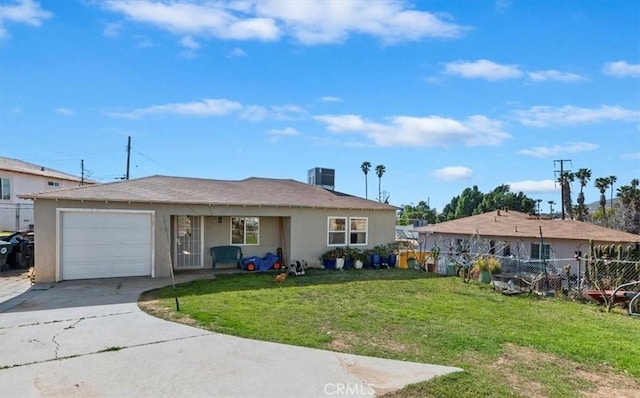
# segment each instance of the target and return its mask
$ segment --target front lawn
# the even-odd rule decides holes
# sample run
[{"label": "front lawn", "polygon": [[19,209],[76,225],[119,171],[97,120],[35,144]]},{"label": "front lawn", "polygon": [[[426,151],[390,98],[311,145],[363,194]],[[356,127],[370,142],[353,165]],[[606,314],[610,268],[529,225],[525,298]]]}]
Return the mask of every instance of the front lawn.
[{"label": "front lawn", "polygon": [[[288,277],[284,284],[275,284],[273,273],[220,275],[214,280],[203,280],[147,293],[140,300],[141,307],[151,313],[164,318],[189,323],[212,331],[250,338],[371,356],[460,367],[466,371],[408,387],[390,395],[396,397],[431,396],[439,397],[514,396],[564,397],[589,395],[632,396],[640,390],[640,320],[618,313],[606,313],[599,307],[532,295],[504,296],[493,291],[488,285],[466,284],[458,277],[440,277],[412,270],[387,270],[309,271],[305,277]],[[175,294],[180,303],[180,312],[175,311]]]}]

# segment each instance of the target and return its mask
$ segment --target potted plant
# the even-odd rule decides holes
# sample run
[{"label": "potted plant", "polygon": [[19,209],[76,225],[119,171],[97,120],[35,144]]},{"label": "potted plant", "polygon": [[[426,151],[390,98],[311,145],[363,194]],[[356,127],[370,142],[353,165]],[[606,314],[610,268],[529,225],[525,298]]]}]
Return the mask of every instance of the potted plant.
[{"label": "potted plant", "polygon": [[332,249],[322,254],[321,257],[322,264],[324,269],[336,269],[336,255],[334,250]]},{"label": "potted plant", "polygon": [[501,265],[498,259],[492,256],[485,255],[480,257],[475,263],[474,268],[478,273],[478,281],[482,283],[490,283],[492,279],[492,275],[500,272]]},{"label": "potted plant", "polygon": [[339,247],[334,250],[336,263],[336,269],[341,270],[344,268],[345,261],[346,257],[346,250],[343,248]]},{"label": "potted plant", "polygon": [[374,247],[374,253],[372,256],[372,264],[374,268],[385,268],[389,266],[389,256],[391,253],[389,246],[385,244],[381,244]]}]

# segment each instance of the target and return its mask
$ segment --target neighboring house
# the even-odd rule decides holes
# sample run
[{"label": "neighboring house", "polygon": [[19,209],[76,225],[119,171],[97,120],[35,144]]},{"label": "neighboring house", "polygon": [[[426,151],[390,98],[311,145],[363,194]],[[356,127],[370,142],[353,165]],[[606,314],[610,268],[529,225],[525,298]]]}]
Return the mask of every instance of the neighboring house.
[{"label": "neighboring house", "polygon": [[516,211],[499,210],[482,214],[416,228],[421,238],[427,240],[427,250],[432,250],[434,246],[439,245],[443,258],[450,253],[455,255],[464,250],[469,252],[472,256],[484,253],[517,259],[523,262],[548,263],[550,268],[561,272],[567,264],[571,265],[572,273],[576,274],[578,264],[574,257],[576,252],[581,252],[584,257],[588,255],[590,239],[596,244],[635,246],[640,244],[640,236],[574,220],[567,220],[540,218]]},{"label": "neighboring house", "polygon": [[305,260],[309,266],[319,266],[319,256],[331,247],[346,246],[369,248],[394,241],[395,207],[292,180],[256,178],[233,181],[156,176],[85,187],[23,195],[25,199],[33,199],[35,207],[35,251],[37,280],[45,282],[75,279],[133,276],[169,277],[171,271],[211,268],[210,246],[236,245],[241,247],[244,257],[259,256],[282,249],[286,261]]},{"label": "neighboring house", "polygon": [[[28,229],[33,226],[33,203],[29,200],[20,198],[19,195],[48,190],[81,186],[82,178],[40,166],[10,158],[0,157],[0,231],[19,231]],[[84,185],[94,185],[95,181],[85,180]]]}]

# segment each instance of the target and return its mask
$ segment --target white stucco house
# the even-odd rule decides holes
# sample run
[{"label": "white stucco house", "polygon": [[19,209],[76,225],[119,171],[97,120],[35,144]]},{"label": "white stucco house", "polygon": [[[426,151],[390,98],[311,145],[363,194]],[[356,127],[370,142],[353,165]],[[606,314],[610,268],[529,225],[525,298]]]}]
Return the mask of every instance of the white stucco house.
[{"label": "white stucco house", "polygon": [[232,181],[160,176],[153,176],[131,180],[21,195],[34,202],[36,243],[35,250],[37,281],[47,282],[75,279],[135,276],[168,277],[172,271],[207,269],[212,266],[211,247],[228,245],[241,246],[244,257],[261,256],[281,248],[286,262],[305,259],[309,266],[319,266],[319,256],[331,247],[352,246],[365,249],[394,241],[396,207],[288,179],[249,178],[241,181]]},{"label": "white stucco house", "polygon": [[75,187],[82,185],[94,185],[95,181],[83,180],[79,177],[34,164],[15,159],[0,157],[0,231],[19,231],[28,229],[34,224],[32,201],[20,197],[19,195],[34,192],[57,189]]},{"label": "white stucco house", "polygon": [[563,270],[564,266],[571,265],[572,273],[576,274],[578,264],[574,256],[579,251],[584,256],[588,254],[591,239],[595,245],[619,245],[635,247],[640,244],[640,235],[633,234],[602,227],[580,221],[543,218],[515,211],[499,210],[482,214],[416,228],[421,239],[426,239],[427,250],[432,250],[435,245],[439,246],[443,257],[451,253],[459,253],[463,248],[473,255],[484,254],[493,254],[497,256],[513,258],[525,263],[529,262],[534,263],[543,261],[559,271]]}]

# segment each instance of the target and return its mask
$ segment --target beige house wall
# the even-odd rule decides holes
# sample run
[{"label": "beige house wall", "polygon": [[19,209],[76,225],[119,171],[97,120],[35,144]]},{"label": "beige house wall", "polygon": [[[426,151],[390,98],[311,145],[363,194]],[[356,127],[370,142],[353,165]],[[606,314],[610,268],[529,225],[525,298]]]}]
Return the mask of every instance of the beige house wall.
[{"label": "beige house wall", "polygon": [[[306,260],[309,266],[318,267],[320,255],[330,248],[327,244],[328,217],[368,217],[368,244],[359,248],[372,248],[376,245],[391,242],[395,239],[395,212],[391,210],[342,210],[278,207],[260,207],[141,203],[82,201],[37,199],[35,203],[34,219],[35,227],[35,251],[36,279],[39,283],[56,281],[56,269],[59,259],[58,218],[59,209],[77,209],[142,210],[155,212],[155,253],[154,276],[159,277],[170,277],[170,269],[173,252],[173,236],[172,215],[204,216],[204,245],[203,268],[211,268],[210,246],[230,245],[230,216],[260,216],[260,245],[242,245],[244,257],[263,256],[268,252],[275,253],[278,247],[282,247],[289,263],[295,260]],[[281,244],[280,231],[280,216],[282,220],[285,242]]]}]

